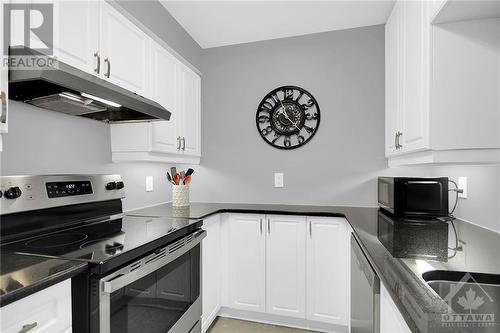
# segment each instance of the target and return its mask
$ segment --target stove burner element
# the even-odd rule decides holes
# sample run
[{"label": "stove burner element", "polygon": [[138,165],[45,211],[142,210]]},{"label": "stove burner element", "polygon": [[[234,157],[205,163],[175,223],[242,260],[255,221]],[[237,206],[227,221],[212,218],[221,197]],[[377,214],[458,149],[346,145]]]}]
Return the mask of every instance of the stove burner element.
[{"label": "stove burner element", "polygon": [[72,233],[63,233],[61,234],[57,234],[38,238],[30,240],[26,242],[26,246],[34,248],[50,248],[70,245],[81,242],[88,238],[88,234]]}]

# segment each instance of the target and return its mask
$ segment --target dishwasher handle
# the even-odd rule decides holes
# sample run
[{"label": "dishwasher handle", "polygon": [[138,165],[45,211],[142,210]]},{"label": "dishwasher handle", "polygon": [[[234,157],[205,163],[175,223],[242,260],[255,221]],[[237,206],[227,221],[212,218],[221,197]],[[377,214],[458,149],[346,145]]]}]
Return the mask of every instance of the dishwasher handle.
[{"label": "dishwasher handle", "polygon": [[361,247],[356,239],[354,235],[351,235],[351,250],[355,256],[359,265],[360,270],[363,272],[374,294],[380,294],[380,282],[379,278],[363,252]]}]

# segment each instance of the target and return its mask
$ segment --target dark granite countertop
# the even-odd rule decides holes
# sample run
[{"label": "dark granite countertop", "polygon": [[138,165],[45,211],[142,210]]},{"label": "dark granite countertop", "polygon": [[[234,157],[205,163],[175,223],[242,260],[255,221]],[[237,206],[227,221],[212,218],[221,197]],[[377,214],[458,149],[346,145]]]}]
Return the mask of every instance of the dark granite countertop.
[{"label": "dark granite countertop", "polygon": [[448,313],[449,306],[426,283],[422,277],[423,273],[435,270],[452,270],[464,272],[472,272],[500,274],[500,234],[488,230],[460,220],[454,221],[463,251],[448,250],[448,246],[455,248],[455,237],[449,223],[442,224],[419,220],[412,220],[407,223],[386,216],[380,213],[378,208],[327,206],[210,203],[209,203],[191,203],[190,207],[176,208],[169,203],[127,212],[134,215],[203,218],[219,213],[248,213],[320,216],[344,216],[349,222],[365,253],[405,319],[412,332],[499,332],[498,317],[494,327],[479,328],[475,327],[462,327],[456,323],[443,325],[442,315]]},{"label": "dark granite countertop", "polygon": [[72,261],[17,254],[2,251],[0,255],[1,264],[0,267],[0,306],[4,306],[29,295],[62,281],[72,277],[87,269],[87,264],[82,262]]}]

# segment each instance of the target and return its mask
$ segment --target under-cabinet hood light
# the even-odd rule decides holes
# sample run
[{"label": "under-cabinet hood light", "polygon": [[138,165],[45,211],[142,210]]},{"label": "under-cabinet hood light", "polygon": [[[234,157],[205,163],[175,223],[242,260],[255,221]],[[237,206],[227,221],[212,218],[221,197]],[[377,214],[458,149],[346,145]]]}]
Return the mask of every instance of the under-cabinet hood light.
[{"label": "under-cabinet hood light", "polygon": [[99,97],[89,94],[85,93],[81,93],[81,96],[87,98],[97,101],[98,101],[107,105],[118,108],[122,106],[122,105],[119,104]]}]

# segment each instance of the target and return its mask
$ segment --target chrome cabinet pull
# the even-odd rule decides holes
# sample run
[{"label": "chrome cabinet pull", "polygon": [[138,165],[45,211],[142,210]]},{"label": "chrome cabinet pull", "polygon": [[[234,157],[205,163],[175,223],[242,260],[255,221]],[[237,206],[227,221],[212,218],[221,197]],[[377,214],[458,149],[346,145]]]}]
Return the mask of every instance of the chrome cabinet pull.
[{"label": "chrome cabinet pull", "polygon": [[400,137],[402,136],[402,132],[398,131],[396,134],[396,149],[398,150],[402,148],[403,147],[400,143]]},{"label": "chrome cabinet pull", "polygon": [[260,221],[260,234],[262,234],[263,230],[263,226],[262,223],[263,225],[263,221],[261,218]]},{"label": "chrome cabinet pull", "polygon": [[396,150],[400,149],[398,147],[398,132],[396,132],[395,134],[394,145],[395,143],[395,148]]},{"label": "chrome cabinet pull", "polygon": [[94,68],[95,73],[99,74],[100,72],[100,57],[99,52],[96,51],[94,54],[94,56],[96,60],[96,65],[95,70]]},{"label": "chrome cabinet pull", "polygon": [[186,146],[186,142],[185,137],[182,137],[182,150],[185,151]]},{"label": "chrome cabinet pull", "polygon": [[177,138],[177,150],[180,150],[181,146],[181,138],[179,135]]},{"label": "chrome cabinet pull", "polygon": [[31,330],[37,326],[37,322],[33,322],[35,323],[23,325],[22,329],[17,333],[25,333]]},{"label": "chrome cabinet pull", "polygon": [[268,234],[270,235],[271,230],[270,225],[270,219],[268,219]]},{"label": "chrome cabinet pull", "polygon": [[398,141],[399,149],[402,149],[403,147],[403,146],[400,142],[401,137],[403,134],[402,132],[398,132],[399,136],[398,137]]},{"label": "chrome cabinet pull", "polygon": [[311,239],[312,237],[312,223],[310,220],[309,225],[309,232]]},{"label": "chrome cabinet pull", "polygon": [[0,95],[0,124],[6,124],[7,120],[7,97],[5,92],[1,90]]},{"label": "chrome cabinet pull", "polygon": [[107,63],[107,72],[105,73],[105,77],[110,78],[110,73],[111,67],[109,58],[105,58],[104,62]]}]

